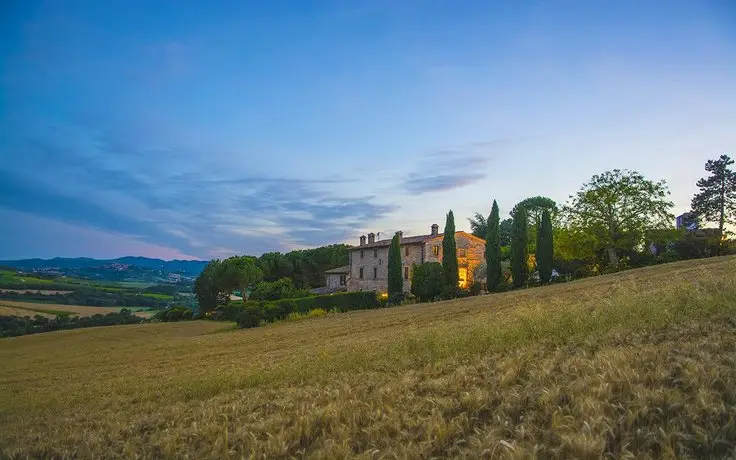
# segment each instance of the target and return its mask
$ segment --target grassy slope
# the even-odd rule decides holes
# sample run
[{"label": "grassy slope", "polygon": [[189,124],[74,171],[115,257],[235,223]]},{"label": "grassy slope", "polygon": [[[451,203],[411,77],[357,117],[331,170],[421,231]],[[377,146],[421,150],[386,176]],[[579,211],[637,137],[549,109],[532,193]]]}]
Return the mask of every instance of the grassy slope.
[{"label": "grassy slope", "polygon": [[0,341],[0,447],[0,457],[13,455],[98,457],[102,456],[213,457],[252,455],[259,457],[321,456],[412,457],[446,456],[524,458],[531,455],[586,458],[640,456],[728,457],[736,453],[736,257],[671,264],[543,288],[439,303],[345,314],[242,331],[215,333],[223,324],[203,322],[125,326],[55,332]]},{"label": "grassy slope", "polygon": [[51,314],[66,314],[78,316],[92,316],[96,314],[105,314],[117,312],[124,308],[128,308],[138,316],[147,317],[152,316],[152,313],[139,307],[107,307],[85,306],[61,304],[20,301],[18,301],[0,299],[0,306],[8,307],[21,310],[25,310],[25,315],[33,316],[34,312],[39,312]]}]

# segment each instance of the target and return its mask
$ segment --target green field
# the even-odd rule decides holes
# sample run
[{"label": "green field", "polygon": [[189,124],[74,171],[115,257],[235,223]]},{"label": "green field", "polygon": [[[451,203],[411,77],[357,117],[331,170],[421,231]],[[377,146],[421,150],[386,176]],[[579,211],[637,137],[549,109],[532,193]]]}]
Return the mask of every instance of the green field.
[{"label": "green field", "polygon": [[111,458],[433,458],[733,458],[736,454],[736,257],[667,264],[541,288],[427,304],[339,314],[236,331],[229,324],[201,321],[120,326],[63,331],[0,340],[0,458]]}]

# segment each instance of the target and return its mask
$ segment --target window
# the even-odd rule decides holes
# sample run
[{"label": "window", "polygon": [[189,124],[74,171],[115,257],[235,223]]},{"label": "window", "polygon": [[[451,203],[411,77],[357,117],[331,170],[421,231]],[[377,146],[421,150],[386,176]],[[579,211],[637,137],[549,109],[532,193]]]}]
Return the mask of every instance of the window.
[{"label": "window", "polygon": [[404,268],[404,279],[407,280],[409,279],[409,268],[410,267],[406,266]]},{"label": "window", "polygon": [[361,250],[360,253],[360,257],[363,258],[364,258],[364,250]]},{"label": "window", "polygon": [[409,248],[407,245],[405,248],[405,256],[409,256]]},{"label": "window", "polygon": [[458,255],[458,257],[466,257],[467,255],[467,249],[463,248],[459,248],[457,251]]},{"label": "window", "polygon": [[376,279],[377,279],[377,267],[374,267],[373,270],[373,278]]},{"label": "window", "polygon": [[363,279],[364,271],[363,267],[360,267],[359,272],[359,278],[362,279]]},{"label": "window", "polygon": [[467,287],[468,275],[468,269],[466,268],[459,268],[458,273],[458,286],[462,288],[463,288]]},{"label": "window", "polygon": [[346,283],[346,275],[340,275],[340,277],[339,282],[341,286],[345,285]]},{"label": "window", "polygon": [[373,250],[373,256],[375,259],[378,255],[378,249],[376,248],[374,249]]},{"label": "window", "polygon": [[432,252],[435,257],[438,257],[439,255],[440,246],[438,245],[434,245],[432,248]]}]

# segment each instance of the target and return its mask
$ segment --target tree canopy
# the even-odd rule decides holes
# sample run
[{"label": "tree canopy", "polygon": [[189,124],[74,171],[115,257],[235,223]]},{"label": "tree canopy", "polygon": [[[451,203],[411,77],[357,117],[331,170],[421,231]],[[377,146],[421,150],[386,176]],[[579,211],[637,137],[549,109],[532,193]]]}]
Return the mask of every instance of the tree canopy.
[{"label": "tree canopy", "polygon": [[705,170],[711,173],[709,177],[698,180],[696,185],[700,190],[693,198],[691,204],[693,214],[700,220],[718,223],[719,233],[719,245],[722,244],[724,228],[726,223],[736,224],[736,173],[729,168],[735,161],[726,155],[722,155],[716,160],[708,160],[705,166]]},{"label": "tree canopy", "polygon": [[674,204],[668,199],[670,193],[665,181],[654,182],[646,179],[638,172],[616,169],[596,175],[577,192],[563,208],[568,225],[577,228],[597,241],[598,247],[607,251],[610,264],[615,267],[619,262],[619,251],[637,247],[647,230],[671,226],[674,217],[669,211]]},{"label": "tree canopy", "polygon": [[501,259],[500,238],[500,223],[499,208],[495,199],[493,202],[491,213],[488,219],[487,233],[485,238],[486,242],[485,250],[487,287],[488,291],[497,291],[502,279]]},{"label": "tree canopy", "polygon": [[545,210],[549,212],[551,219],[555,217],[559,211],[558,207],[555,201],[549,198],[541,196],[537,196],[533,197],[527,198],[516,204],[510,213],[513,218],[520,209],[523,208],[527,211],[527,218],[531,221],[533,225],[537,225],[541,222],[542,215]]},{"label": "tree canopy", "polygon": [[537,232],[536,257],[536,263],[539,276],[541,282],[545,283],[549,282],[552,276],[553,266],[553,255],[554,247],[552,222],[549,210],[544,208]]},{"label": "tree canopy", "polygon": [[525,207],[521,207],[516,212],[513,219],[513,223],[511,249],[511,264],[513,284],[515,288],[521,287],[527,282],[528,276],[528,254],[527,241],[528,235],[527,230],[528,220]]},{"label": "tree canopy", "polygon": [[388,289],[389,299],[394,299],[400,297],[403,293],[403,284],[402,267],[400,241],[400,234],[397,232],[393,237],[389,248],[388,261]]},{"label": "tree canopy", "polygon": [[458,269],[457,254],[455,236],[455,228],[454,215],[451,209],[446,217],[446,224],[444,229],[443,242],[442,246],[443,248],[442,262],[444,273],[444,286],[449,296],[454,296],[457,291],[459,274]]}]

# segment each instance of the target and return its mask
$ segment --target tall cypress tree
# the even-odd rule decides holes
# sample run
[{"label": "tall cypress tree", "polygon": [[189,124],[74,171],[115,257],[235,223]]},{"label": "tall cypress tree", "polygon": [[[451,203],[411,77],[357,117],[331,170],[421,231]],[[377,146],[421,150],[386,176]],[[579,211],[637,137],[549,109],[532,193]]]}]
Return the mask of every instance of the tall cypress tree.
[{"label": "tall cypress tree", "polygon": [[444,281],[446,293],[452,296],[456,295],[458,284],[458,268],[455,235],[455,229],[454,216],[451,209],[447,215],[443,238],[443,251],[442,262],[444,274]]},{"label": "tall cypress tree", "polygon": [[522,207],[514,214],[513,220],[511,250],[511,263],[513,282],[513,286],[517,288],[521,287],[526,283],[528,276],[527,222],[527,214],[526,209]]},{"label": "tall cypress tree", "polygon": [[393,238],[389,248],[388,261],[388,292],[390,301],[403,293],[403,283],[401,255],[399,232],[397,232]]},{"label": "tall cypress tree", "polygon": [[501,280],[502,273],[501,264],[500,239],[500,223],[499,208],[495,199],[493,202],[491,213],[487,221],[486,243],[485,250],[485,256],[487,268],[487,287],[488,291],[494,291],[498,290]]},{"label": "tall cypress tree", "polygon": [[553,233],[550,213],[546,208],[542,214],[541,221],[537,233],[538,237],[536,251],[536,260],[537,268],[541,282],[546,283],[550,281],[552,275],[553,265]]}]

